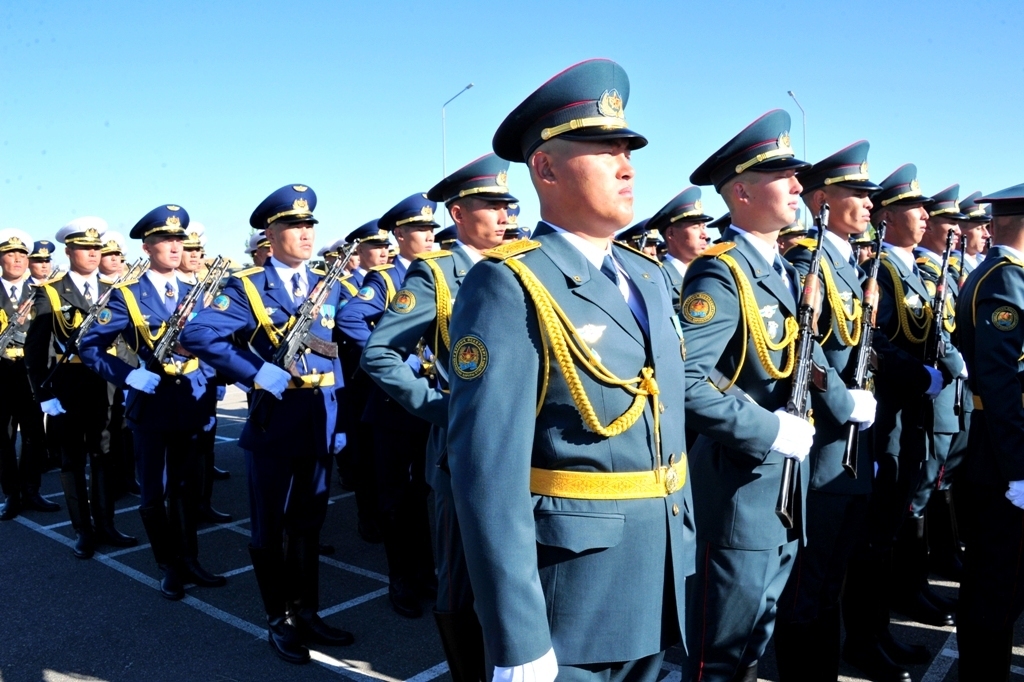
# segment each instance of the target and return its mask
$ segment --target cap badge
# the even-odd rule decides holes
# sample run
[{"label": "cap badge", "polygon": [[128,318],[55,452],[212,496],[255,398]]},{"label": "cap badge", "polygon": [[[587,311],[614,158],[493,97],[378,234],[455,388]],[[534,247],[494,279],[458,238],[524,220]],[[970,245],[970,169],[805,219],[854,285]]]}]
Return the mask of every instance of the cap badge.
[{"label": "cap badge", "polygon": [[12,246],[20,246],[24,243],[16,236],[12,236],[9,240],[9,244]]},{"label": "cap badge", "polygon": [[198,232],[191,232],[189,235],[189,239],[192,241],[199,241],[200,236]]},{"label": "cap badge", "polygon": [[516,226],[518,225],[518,216],[516,215],[508,215],[507,218],[507,222],[509,225]]},{"label": "cap badge", "polygon": [[422,207],[420,212],[422,216],[428,219],[433,219],[433,210],[430,205],[426,205]]},{"label": "cap badge", "polygon": [[170,216],[165,220],[165,225],[169,227],[176,227],[180,226],[180,218],[177,216]]},{"label": "cap badge", "polygon": [[496,183],[498,186],[507,188],[507,172],[503,170],[498,173],[496,177]]},{"label": "cap badge", "polygon": [[293,205],[294,210],[304,211],[308,211],[308,203],[306,199],[302,198],[294,200]]},{"label": "cap badge", "polygon": [[88,228],[85,232],[85,237],[91,239],[98,239],[99,233],[96,228]]},{"label": "cap badge", "polygon": [[624,111],[622,99],[616,89],[611,89],[604,92],[598,102],[598,110],[601,115],[607,117],[624,118]]},{"label": "cap badge", "polygon": [[307,186],[299,185],[294,185],[293,184],[292,189],[298,192],[305,192],[309,189],[308,188]]},{"label": "cap badge", "polygon": [[867,161],[863,161],[860,165],[860,173],[866,175],[868,174],[868,170],[869,166]]},{"label": "cap badge", "polygon": [[700,199],[696,199],[693,205],[693,209],[698,212],[702,212],[703,211],[702,202]]},{"label": "cap badge", "polygon": [[46,257],[50,255],[49,249],[45,247],[38,249],[38,254],[43,257]]},{"label": "cap badge", "polygon": [[778,141],[778,147],[781,149],[785,149],[792,152],[791,147],[791,142],[789,133],[786,131],[779,136]]}]

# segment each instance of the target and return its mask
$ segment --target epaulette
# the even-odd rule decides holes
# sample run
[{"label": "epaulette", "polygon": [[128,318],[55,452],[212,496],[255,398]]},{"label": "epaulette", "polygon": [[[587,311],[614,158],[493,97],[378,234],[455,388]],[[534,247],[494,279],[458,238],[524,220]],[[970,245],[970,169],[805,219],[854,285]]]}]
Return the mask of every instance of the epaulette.
[{"label": "epaulette", "polygon": [[234,272],[231,276],[242,278],[250,276],[259,272],[263,271],[264,268],[260,266],[255,266],[248,268]]},{"label": "epaulette", "polygon": [[111,285],[115,284],[117,280],[102,275],[98,276],[98,281],[103,284]]},{"label": "epaulette", "polygon": [[915,260],[915,263],[920,266],[926,266],[928,270],[936,274],[938,273],[940,269],[939,265],[935,264],[931,258],[924,256],[925,257],[920,257]]},{"label": "epaulette", "polygon": [[500,261],[520,255],[541,247],[541,243],[533,240],[517,240],[504,243],[494,248],[486,250],[482,252],[485,257]]},{"label": "epaulette", "polygon": [[735,248],[736,243],[731,241],[724,241],[710,246],[701,253],[698,257],[716,257],[725,253]]},{"label": "epaulette", "polygon": [[794,246],[802,246],[813,252],[817,247],[817,240],[812,238],[804,238],[797,240],[794,244]]},{"label": "epaulette", "polygon": [[139,278],[134,278],[115,283],[113,286],[118,289],[135,284],[139,282]]},{"label": "epaulette", "polygon": [[65,277],[68,271],[62,271],[55,276],[51,278],[38,283],[34,286],[40,287],[48,285],[59,281]]},{"label": "epaulette", "polygon": [[440,250],[425,252],[416,255],[416,258],[422,260],[428,260],[451,256],[453,255],[453,251],[441,249]]},{"label": "epaulette", "polygon": [[392,264],[384,264],[369,268],[369,271],[375,272],[379,272],[394,268],[395,266]]},{"label": "epaulette", "polygon": [[1003,254],[1005,255],[1001,256],[1011,263],[1020,267],[1024,267],[1024,261],[1014,256],[1007,254]]},{"label": "epaulette", "polygon": [[635,248],[628,244],[621,242],[616,242],[618,246],[619,246],[639,255],[652,262],[656,264],[660,267],[664,267],[662,262],[638,249]]},{"label": "epaulette", "polygon": [[324,270],[317,268],[310,268],[310,271],[314,274],[318,275],[319,276],[326,276],[327,272]]}]

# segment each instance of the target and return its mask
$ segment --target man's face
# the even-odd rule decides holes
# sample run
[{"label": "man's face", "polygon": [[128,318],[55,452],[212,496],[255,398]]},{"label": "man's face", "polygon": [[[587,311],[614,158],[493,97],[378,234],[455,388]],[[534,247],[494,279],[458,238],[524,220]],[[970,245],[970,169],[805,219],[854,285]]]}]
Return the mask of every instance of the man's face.
[{"label": "man's face", "polygon": [[283,224],[275,223],[267,229],[266,234],[270,241],[274,258],[291,267],[295,267],[300,263],[309,259],[313,253],[315,234],[313,223],[306,223]]},{"label": "man's face", "polygon": [[338,255],[335,253],[331,254],[325,254],[324,260],[325,262],[325,267],[329,270],[338,259]]},{"label": "man's face", "polygon": [[52,271],[52,264],[50,260],[30,260],[28,266],[30,272],[32,277],[38,280],[47,279]]},{"label": "man's face", "polygon": [[362,268],[367,269],[381,265],[387,264],[389,247],[387,244],[383,244],[370,242],[363,242],[357,248],[356,255]]},{"label": "man's face", "polygon": [[253,254],[254,265],[262,267],[271,253],[271,248],[267,246],[260,246]]},{"label": "man's face", "polygon": [[971,255],[976,255],[984,249],[985,240],[989,238],[988,223],[963,223],[961,226],[961,238],[964,242],[965,252]]},{"label": "man's face", "polygon": [[2,270],[3,279],[10,281],[17,281],[23,276],[28,266],[28,257],[26,253],[19,251],[11,251],[3,253],[0,257],[0,270]]},{"label": "man's face", "polygon": [[706,249],[709,241],[705,223],[692,223],[670,226],[665,232],[669,253],[687,265]]},{"label": "man's face", "polygon": [[952,230],[954,237],[952,245],[954,250],[958,248],[958,238],[961,233],[959,223],[960,222],[939,216],[938,216],[928,218],[926,222],[926,228],[925,235],[922,239],[922,245],[939,254],[943,253],[948,232]]},{"label": "man's face", "polygon": [[122,258],[119,253],[110,253],[101,255],[101,260],[99,266],[100,273],[105,276],[119,275],[121,272]]},{"label": "man's face", "polygon": [[[834,233],[845,237],[865,232],[870,224],[870,212],[873,205],[869,197],[869,191],[834,185],[820,190],[829,208],[828,230]],[[819,202],[814,206],[820,206]]]},{"label": "man's face", "polygon": [[734,187],[735,191],[733,199],[737,204],[732,213],[743,223],[735,223],[745,230],[761,233],[769,233],[778,231],[795,221],[802,188],[793,170],[769,172],[749,172],[742,175]]},{"label": "man's face", "polygon": [[890,206],[886,211],[887,219],[886,241],[896,246],[904,247],[915,246],[921,242],[927,226],[927,213],[922,204],[911,204]]},{"label": "man's face", "polygon": [[84,275],[91,275],[98,268],[101,258],[101,248],[96,246],[70,245],[66,247],[65,252],[69,259],[70,268],[77,273]]},{"label": "man's face", "polygon": [[860,246],[857,248],[857,256],[858,264],[863,265],[874,257],[874,246],[869,244]]},{"label": "man's face", "polygon": [[159,273],[164,274],[179,268],[182,260],[183,246],[183,237],[179,235],[152,235],[143,241],[143,250],[150,259],[150,268]]},{"label": "man's face", "polygon": [[360,267],[361,260],[358,252],[353,252],[345,265],[346,272],[353,272]]},{"label": "man's face", "polygon": [[432,250],[434,238],[432,226],[415,226],[409,225],[395,228],[394,233],[399,245],[399,253],[408,260],[418,254]]},{"label": "man's face", "polygon": [[190,274],[198,272],[202,267],[202,259],[203,253],[202,249],[187,248],[189,249],[184,249],[179,268],[182,272]]},{"label": "man's face", "polygon": [[457,200],[451,207],[452,218],[456,224],[460,241],[478,250],[490,249],[501,244],[507,224],[507,214],[508,202],[491,202],[471,197]]}]

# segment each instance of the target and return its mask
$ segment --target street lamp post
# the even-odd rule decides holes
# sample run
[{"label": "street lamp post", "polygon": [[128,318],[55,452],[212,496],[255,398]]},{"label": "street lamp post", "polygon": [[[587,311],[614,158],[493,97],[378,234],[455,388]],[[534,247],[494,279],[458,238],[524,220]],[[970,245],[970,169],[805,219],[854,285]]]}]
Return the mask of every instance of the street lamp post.
[{"label": "street lamp post", "polygon": [[[446,106],[462,94],[473,87],[474,83],[471,82],[443,104],[441,109],[442,119],[442,168],[443,170],[442,177],[447,177],[446,166],[446,121],[445,112]],[[446,227],[447,219],[447,213],[443,212],[444,214],[442,227]]]},{"label": "street lamp post", "polygon": [[[790,90],[786,92],[793,100],[796,104],[801,112],[802,118],[803,140],[803,160],[809,163],[807,153],[806,122],[806,114],[804,109],[797,99],[794,91]],[[804,222],[806,227],[809,219],[805,210],[804,212],[805,218]]]}]

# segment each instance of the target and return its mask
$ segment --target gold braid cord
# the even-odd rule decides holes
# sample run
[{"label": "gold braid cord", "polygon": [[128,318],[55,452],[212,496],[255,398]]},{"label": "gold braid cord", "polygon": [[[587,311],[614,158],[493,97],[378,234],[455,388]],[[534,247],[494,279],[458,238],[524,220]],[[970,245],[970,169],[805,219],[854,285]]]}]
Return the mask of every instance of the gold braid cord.
[{"label": "gold braid cord", "polygon": [[[881,261],[890,273],[894,288],[894,293],[898,315],[898,328],[897,333],[901,332],[912,344],[919,344],[924,343],[928,335],[933,316],[930,303],[924,302],[921,314],[916,313],[906,305],[905,291],[901,277],[893,264],[883,255]],[[919,330],[920,336],[913,334],[910,324],[912,319],[915,328]]]},{"label": "gold braid cord", "polygon": [[[851,310],[847,310],[840,296],[831,271],[827,263],[822,258],[821,268],[825,283],[826,294],[833,312],[834,326],[843,345],[847,347],[857,346],[860,342],[861,332],[860,322],[862,315],[862,307],[860,301],[854,296],[851,302]],[[849,326],[853,327],[853,332],[849,332]]]},{"label": "gold braid cord", "polygon": [[54,329],[55,333],[59,330],[63,339],[69,338],[74,329],[81,325],[83,318],[80,311],[76,308],[70,324],[65,320],[61,310],[61,301],[58,293],[51,285],[43,285],[43,289],[51,306],[52,316],[54,320]]},{"label": "gold braid cord", "polygon": [[[519,278],[534,304],[540,324],[544,358],[544,381],[538,412],[546,394],[549,375],[549,351],[553,355],[566,382],[575,405],[588,429],[602,437],[613,437],[621,434],[633,426],[643,413],[647,399],[651,398],[655,432],[660,453],[659,391],[652,367],[643,367],[640,378],[620,379],[606,368],[577,334],[573,325],[552,296],[527,266],[515,258],[503,261]],[[587,394],[574,364],[574,359],[596,380],[604,384],[619,387],[634,396],[631,406],[607,426],[602,425]]]},{"label": "gold braid cord", "polygon": [[0,309],[0,332],[4,331],[8,325],[9,321],[8,316],[5,310]]},{"label": "gold braid cord", "polygon": [[439,352],[438,333],[445,348],[451,349],[449,330],[449,323],[452,311],[451,293],[443,273],[434,260],[424,260],[433,273],[435,281],[436,321],[436,328],[433,348],[435,353]]},{"label": "gold braid cord", "polygon": [[[268,313],[260,295],[254,283],[247,277],[242,277],[243,287],[259,329],[263,330],[274,347],[277,348],[286,333],[295,323],[295,316],[290,316],[285,324],[280,327],[274,325]],[[255,338],[256,332],[254,332],[250,342]]]},{"label": "gold braid cord", "polygon": [[[738,288],[740,308],[745,326],[749,331],[749,337],[753,343],[758,357],[767,374],[775,380],[785,379],[791,376],[796,360],[795,343],[799,330],[799,325],[793,317],[785,317],[783,338],[777,343],[772,342],[764,321],[761,316],[755,295],[745,275],[734,258],[725,253],[717,257],[729,267]],[[787,356],[784,367],[780,368],[772,361],[769,351],[778,351],[786,349]]]}]

